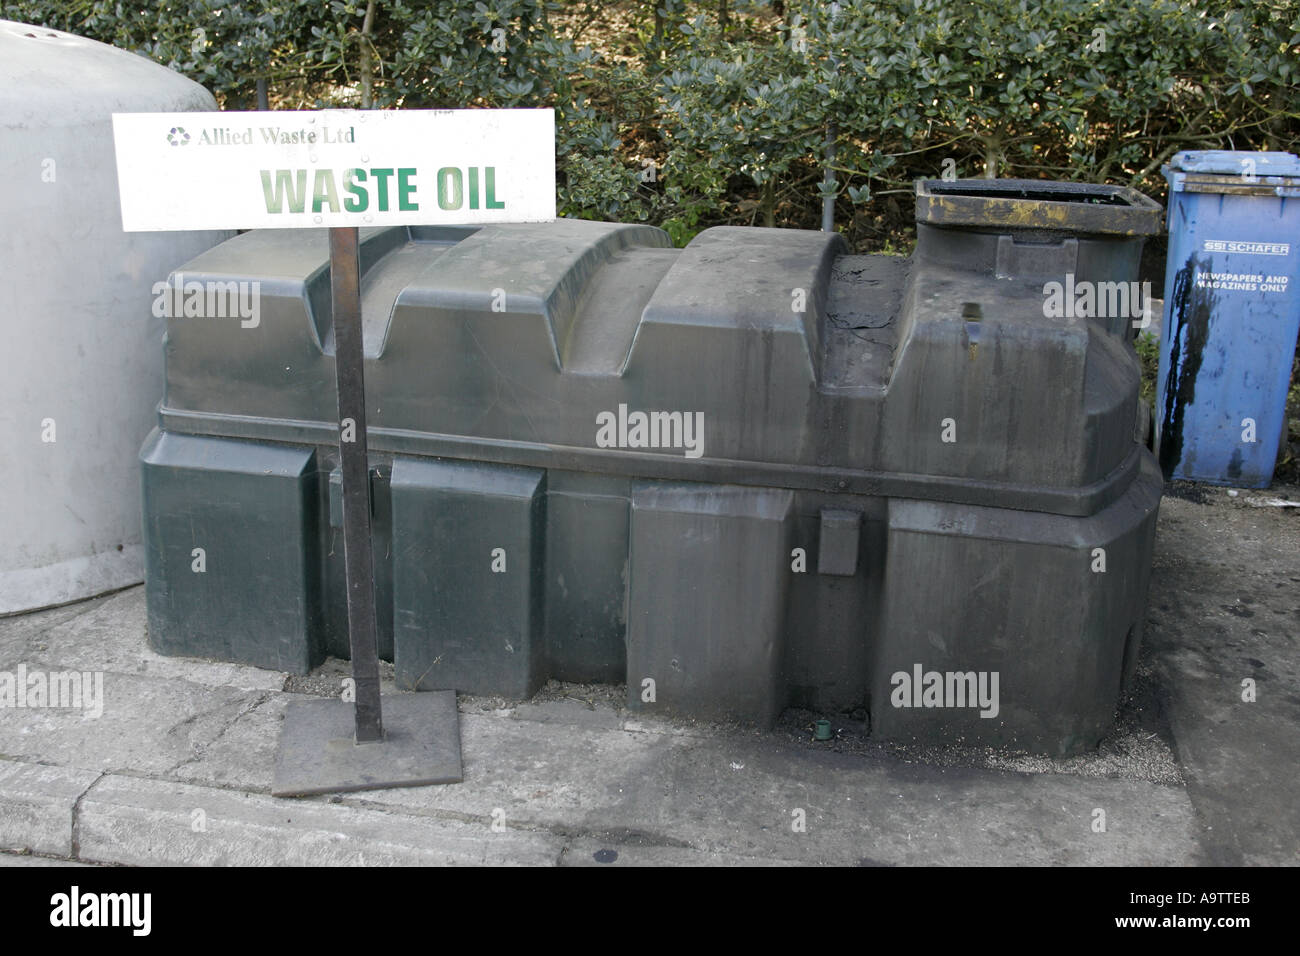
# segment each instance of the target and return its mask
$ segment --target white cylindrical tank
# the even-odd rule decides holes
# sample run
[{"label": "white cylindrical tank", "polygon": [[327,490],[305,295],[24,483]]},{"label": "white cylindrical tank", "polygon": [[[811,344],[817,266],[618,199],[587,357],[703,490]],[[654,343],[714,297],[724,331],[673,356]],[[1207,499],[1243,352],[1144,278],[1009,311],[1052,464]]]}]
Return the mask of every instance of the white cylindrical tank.
[{"label": "white cylindrical tank", "polygon": [[153,284],[165,280],[171,270],[231,235],[220,232],[123,233],[119,207],[111,113],[213,110],[216,102],[203,87],[138,55],[66,33],[0,20],[0,369],[0,614],[60,604],[140,582],[143,578],[137,450],[153,424],[163,388],[163,319],[153,316]]}]

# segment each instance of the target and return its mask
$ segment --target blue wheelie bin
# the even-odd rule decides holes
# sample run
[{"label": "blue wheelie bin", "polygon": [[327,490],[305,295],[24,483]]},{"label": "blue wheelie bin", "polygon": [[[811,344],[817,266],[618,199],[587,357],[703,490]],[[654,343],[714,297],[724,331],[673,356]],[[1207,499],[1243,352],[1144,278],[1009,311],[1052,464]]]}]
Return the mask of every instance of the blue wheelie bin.
[{"label": "blue wheelie bin", "polygon": [[1170,186],[1167,220],[1169,240],[1157,392],[1157,454],[1165,477],[1261,489],[1271,482],[1285,417],[1285,407],[1300,318],[1300,160],[1294,154],[1275,152],[1194,151],[1178,153],[1163,170]]}]

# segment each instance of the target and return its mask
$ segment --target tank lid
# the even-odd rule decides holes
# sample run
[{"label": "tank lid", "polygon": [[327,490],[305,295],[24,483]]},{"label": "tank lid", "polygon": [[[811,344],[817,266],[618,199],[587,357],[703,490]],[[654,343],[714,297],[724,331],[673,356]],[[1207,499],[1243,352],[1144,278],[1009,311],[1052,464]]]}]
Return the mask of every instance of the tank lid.
[{"label": "tank lid", "polygon": [[1013,179],[960,179],[956,180],[921,180],[916,183],[916,218],[919,223],[978,230],[1036,230],[1081,235],[1146,236],[1160,232],[1162,209],[1157,203],[1132,188],[1084,183]]}]

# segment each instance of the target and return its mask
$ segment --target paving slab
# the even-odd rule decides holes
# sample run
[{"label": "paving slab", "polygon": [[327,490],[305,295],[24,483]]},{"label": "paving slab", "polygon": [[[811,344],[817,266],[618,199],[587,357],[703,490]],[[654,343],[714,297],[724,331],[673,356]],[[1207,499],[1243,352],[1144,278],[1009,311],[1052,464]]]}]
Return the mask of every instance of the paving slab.
[{"label": "paving slab", "polygon": [[123,770],[144,774],[162,774],[203,754],[206,747],[217,741],[240,716],[257,706],[266,692],[194,683],[184,680],[108,672],[103,677],[104,712],[97,718],[80,709],[57,707],[0,708],[0,755],[100,772]]},{"label": "paving slab", "polygon": [[3,759],[0,763],[0,850],[18,850],[67,857],[73,853],[73,825],[76,803],[100,775],[94,772],[57,766],[48,766]]},{"label": "paving slab", "polygon": [[257,690],[279,690],[284,686],[286,674],[243,665],[160,655],[151,650],[145,636],[147,626],[143,587],[137,586],[80,604],[23,615],[0,618],[0,670],[11,670],[22,661],[31,669],[95,671],[176,679],[210,686]]},{"label": "paving slab", "polygon": [[598,840],[578,839],[566,843],[558,864],[564,867],[644,867],[648,866],[687,867],[786,867],[803,865],[799,861],[762,857],[727,856],[693,849],[620,843],[615,847]]},{"label": "paving slab", "polygon": [[87,868],[95,866],[94,864],[84,863],[58,858],[38,856],[22,853],[10,853],[0,852],[0,867],[64,867]]},{"label": "paving slab", "polygon": [[[995,864],[1013,859],[1024,864],[1185,864],[1197,862],[1194,818],[1184,790],[1141,781],[1011,773],[971,768],[935,768],[773,744],[763,737],[722,728],[711,738],[571,727],[557,737],[511,720],[470,713],[462,716],[465,786],[382,791],[344,796],[344,803],[405,813],[446,815],[489,822],[495,813],[509,823],[622,845],[707,850],[721,857],[785,860],[814,864]],[[1106,832],[1093,832],[1096,810],[1104,810]]]},{"label": "paving slab", "polygon": [[494,832],[487,826],[423,817],[396,817],[379,811],[348,806],[328,801],[286,801],[264,795],[116,775],[103,778],[81,801],[78,818],[79,858],[86,861],[138,865],[231,866],[301,866],[556,865],[564,842],[554,835],[515,829]]},{"label": "paving slab", "polygon": [[[1163,501],[1146,638],[1194,808],[1207,863],[1220,865],[1300,863],[1300,695],[1300,509],[1251,506],[1253,500],[1276,493],[1229,492],[1220,488],[1189,486],[1192,501],[1168,496]],[[1254,701],[1248,698],[1246,682],[1253,682]]]}]

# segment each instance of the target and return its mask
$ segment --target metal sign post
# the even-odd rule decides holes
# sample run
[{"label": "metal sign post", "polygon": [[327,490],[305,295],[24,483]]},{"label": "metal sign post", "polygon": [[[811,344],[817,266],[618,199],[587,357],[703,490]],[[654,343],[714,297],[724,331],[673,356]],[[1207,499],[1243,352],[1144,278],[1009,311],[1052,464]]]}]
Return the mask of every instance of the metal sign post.
[{"label": "metal sign post", "polygon": [[360,292],[360,227],[547,221],[555,219],[554,114],[550,109],[503,110],[315,111],[115,114],[112,118],[124,231],[274,228],[328,229],[342,484],[347,609],[355,698],[294,700],[287,707],[275,764],[272,794],[289,796],[453,782],[462,780],[458,719],[454,689],[380,696]]},{"label": "metal sign post", "polygon": [[355,690],[355,739],[358,744],[382,740],[383,732],[378,667],[371,530],[371,507],[365,407],[363,349],[360,315],[359,236],[357,227],[335,227],[329,231],[332,311],[336,342],[336,380],[340,434],[345,573],[349,635]]},{"label": "metal sign post", "polygon": [[371,501],[364,385],[364,359],[360,296],[359,231],[355,226],[329,229],[331,308],[334,331],[342,489],[344,553],[348,624],[355,693],[354,706],[341,699],[294,701],[288,706],[274,769],[272,795],[291,796],[456,782],[462,779],[458,718],[454,691],[438,691],[389,697],[390,725],[385,729],[378,663],[371,526]]}]

